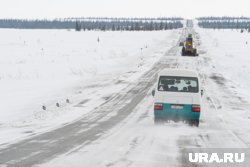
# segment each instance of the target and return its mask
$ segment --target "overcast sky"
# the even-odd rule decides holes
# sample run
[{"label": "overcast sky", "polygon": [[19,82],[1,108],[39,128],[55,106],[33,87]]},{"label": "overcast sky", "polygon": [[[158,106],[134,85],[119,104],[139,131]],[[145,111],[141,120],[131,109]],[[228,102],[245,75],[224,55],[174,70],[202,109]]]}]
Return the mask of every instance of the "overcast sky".
[{"label": "overcast sky", "polygon": [[0,8],[0,18],[48,18],[53,19],[53,18],[76,17],[98,16],[105,17],[152,17],[175,16],[180,16],[186,18],[194,18],[200,16],[206,16],[210,15],[215,16],[223,16],[227,15],[232,16],[250,16],[250,0],[0,0],[1,3]]}]

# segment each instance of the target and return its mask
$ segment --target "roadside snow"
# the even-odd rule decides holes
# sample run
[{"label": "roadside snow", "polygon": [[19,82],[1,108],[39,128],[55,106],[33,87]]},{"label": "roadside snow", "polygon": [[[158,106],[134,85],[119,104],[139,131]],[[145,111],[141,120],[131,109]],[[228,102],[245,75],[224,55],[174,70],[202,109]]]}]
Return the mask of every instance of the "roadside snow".
[{"label": "roadside snow", "polygon": [[[0,120],[0,145],[4,146],[30,136],[52,129],[79,118],[90,111],[97,106],[104,102],[107,97],[136,81],[136,79],[152,66],[163,54],[169,48],[175,44],[180,30],[149,32],[80,32],[61,30],[18,30],[0,29],[0,38],[1,51],[0,60],[0,99],[1,103]],[[66,104],[66,99],[70,99],[70,104]],[[46,106],[46,111],[42,110],[42,105]],[[58,101],[60,108],[54,106]]]},{"label": "roadside snow", "polygon": [[[244,146],[249,148],[250,138],[249,134],[250,130],[249,126],[250,120],[250,91],[249,87],[250,81],[250,42],[250,33],[245,32],[241,33],[235,30],[219,30],[203,29],[197,28],[197,32],[200,34],[201,40],[201,52],[206,51],[201,56],[203,57],[203,61],[206,62],[202,70],[206,72],[206,77],[210,79],[208,83],[205,83],[207,88],[207,92],[210,96],[209,102],[210,100],[216,111],[215,115],[209,117],[214,119],[217,118],[219,122],[223,122],[224,128],[228,130],[232,135],[241,140]],[[224,142],[228,144],[229,140]]]},{"label": "roadside snow", "polygon": [[245,32],[240,34],[240,31],[232,30],[217,30],[199,29],[199,32],[202,37],[202,43],[204,47],[207,51],[214,66],[224,77],[235,83],[234,87],[239,90],[243,94],[249,98],[250,98],[250,91],[249,87],[250,79],[250,65],[249,67],[250,61],[250,33]]}]

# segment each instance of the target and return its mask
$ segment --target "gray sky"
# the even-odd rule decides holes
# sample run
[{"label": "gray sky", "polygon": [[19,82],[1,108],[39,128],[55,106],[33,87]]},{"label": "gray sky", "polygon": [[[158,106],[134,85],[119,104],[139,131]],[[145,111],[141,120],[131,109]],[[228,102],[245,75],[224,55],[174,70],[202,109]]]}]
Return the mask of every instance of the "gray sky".
[{"label": "gray sky", "polygon": [[103,16],[112,17],[147,17],[180,16],[186,18],[193,18],[199,16],[205,16],[209,15],[216,16],[250,16],[250,0],[0,0],[1,3],[0,8],[0,18],[48,18],[53,19],[53,18],[76,17],[98,16],[105,17]]}]

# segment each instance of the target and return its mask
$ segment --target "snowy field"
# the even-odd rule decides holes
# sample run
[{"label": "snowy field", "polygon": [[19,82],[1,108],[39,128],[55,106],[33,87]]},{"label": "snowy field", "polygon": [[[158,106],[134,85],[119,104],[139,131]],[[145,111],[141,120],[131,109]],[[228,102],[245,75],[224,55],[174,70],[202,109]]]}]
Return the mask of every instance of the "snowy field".
[{"label": "snowy field", "polygon": [[[179,30],[171,31],[145,32],[80,32],[61,30],[18,30],[0,29],[0,38],[1,53],[0,58],[0,98],[1,103],[0,120],[0,144],[6,145],[19,140],[25,137],[35,135],[46,130],[51,129],[79,118],[99,105],[104,102],[107,97],[136,81],[136,79],[154,64],[163,54],[168,49],[176,42],[180,32]],[[56,103],[60,103],[60,108],[56,107]],[[42,105],[46,106],[46,111],[42,109]],[[69,99],[70,104],[66,103],[66,99]]]}]

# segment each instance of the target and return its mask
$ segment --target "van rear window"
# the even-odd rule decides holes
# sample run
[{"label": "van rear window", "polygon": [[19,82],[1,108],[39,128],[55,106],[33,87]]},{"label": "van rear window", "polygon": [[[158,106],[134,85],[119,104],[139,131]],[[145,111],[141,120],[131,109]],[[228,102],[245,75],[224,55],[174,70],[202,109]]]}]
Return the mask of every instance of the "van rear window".
[{"label": "van rear window", "polygon": [[177,92],[185,92],[196,93],[199,91],[198,78],[194,77],[189,77],[171,76],[161,76],[158,83],[158,91],[162,91]]}]

